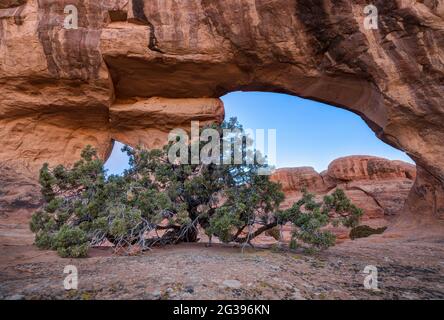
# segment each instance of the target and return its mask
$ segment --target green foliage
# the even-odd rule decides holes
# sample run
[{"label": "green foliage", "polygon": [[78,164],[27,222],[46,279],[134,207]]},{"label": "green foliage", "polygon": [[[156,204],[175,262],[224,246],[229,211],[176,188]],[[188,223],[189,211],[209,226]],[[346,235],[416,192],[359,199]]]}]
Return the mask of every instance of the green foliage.
[{"label": "green foliage", "polygon": [[332,194],[324,197],[324,202],[328,209],[334,211],[341,216],[340,221],[343,225],[349,228],[353,228],[358,226],[360,219],[364,213],[363,210],[355,206],[347,197],[342,189],[336,189]]},{"label": "green foliage", "polygon": [[32,215],[30,224],[30,228],[33,233],[36,233],[41,230],[45,231],[49,231],[47,227],[48,222],[49,223],[52,218],[48,213],[39,210]]},{"label": "green foliage", "polygon": [[53,186],[56,182],[54,176],[49,172],[49,168],[47,163],[45,163],[41,169],[40,171],[39,182],[41,186],[41,191],[44,198],[44,200],[48,202],[52,200],[55,194],[53,190]]},{"label": "green foliage", "polygon": [[54,232],[49,231],[52,229],[44,228],[39,231],[36,235],[35,243],[38,248],[43,249],[49,249],[56,250],[61,257],[71,257],[75,258],[86,257],[89,246],[87,237],[84,231],[77,227],[70,227],[67,225],[63,225],[58,231]]},{"label": "green foliage", "polygon": [[293,237],[290,241],[289,248],[292,250],[296,250],[298,248],[298,244],[297,240]]},{"label": "green foliage", "polygon": [[[296,240],[318,248],[326,248],[334,243],[334,237],[322,228],[331,222],[330,211],[340,212],[342,223],[355,226],[362,212],[349,201],[343,192],[337,190],[322,203],[317,203],[314,196],[306,192],[301,200],[287,210],[278,210],[285,197],[279,184],[271,182],[268,176],[257,174],[270,168],[256,161],[261,155],[254,156],[247,144],[250,138],[246,136],[241,125],[234,118],[218,126],[210,126],[220,134],[220,146],[239,134],[243,143],[232,146],[231,151],[220,154],[220,163],[192,164],[178,164],[169,160],[168,151],[172,143],[159,150],[147,150],[140,148],[122,148],[129,156],[130,168],[121,176],[106,176],[103,164],[94,148],[88,146],[82,151],[81,159],[68,169],[61,165],[51,168],[45,163],[40,172],[41,189],[46,204],[32,216],[30,229],[36,234],[36,244],[39,248],[56,250],[62,257],[85,257],[89,247],[108,239],[117,248],[128,248],[136,244],[143,249],[156,245],[172,244],[184,241],[197,241],[198,226],[210,237],[215,235],[222,241],[244,243],[268,229],[276,238],[279,234],[273,228],[280,224],[291,223],[295,226],[292,245],[297,246]],[[242,164],[225,164],[227,157],[233,158],[235,154],[241,155]],[[245,237],[245,231],[262,225],[259,231]],[[205,141],[192,142],[201,150],[205,147]],[[190,156],[192,144],[185,147]]]},{"label": "green foliage", "polygon": [[208,232],[219,237],[222,242],[228,242],[232,241],[233,237],[233,229],[242,225],[242,221],[239,218],[238,214],[231,212],[228,207],[223,207],[216,210],[216,214],[210,219],[210,227],[208,228]]},{"label": "green foliage", "polygon": [[115,208],[111,208],[109,212],[112,218],[113,216],[112,222],[109,230],[110,234],[114,237],[124,237],[134,229],[142,222],[142,218],[141,211],[137,209],[126,206],[120,206]]},{"label": "green foliage", "polygon": [[376,228],[376,229],[370,227],[366,225],[364,225],[353,228],[350,233],[350,238],[353,240],[360,238],[365,238],[375,234],[381,234],[386,231],[387,227]]},{"label": "green foliage", "polygon": [[49,233],[41,232],[40,232],[36,234],[35,243],[38,248],[43,249],[55,249],[54,242],[54,236]]},{"label": "green foliage", "polygon": [[58,209],[60,208],[63,203],[63,199],[61,198],[52,198],[52,199],[46,206],[45,211],[49,213],[53,213]]},{"label": "green foliage", "polygon": [[57,248],[57,252],[61,257],[66,258],[70,257],[73,258],[82,258],[87,256],[89,248],[89,244],[85,243],[80,245],[75,245],[68,247],[61,247]]},{"label": "green foliage", "polygon": [[67,225],[63,225],[58,232],[54,235],[51,248],[56,249],[58,253],[61,257],[70,257],[77,258],[86,257],[89,246],[88,243],[88,239],[86,233],[78,227],[71,227]]},{"label": "green foliage", "polygon": [[[325,249],[335,244],[335,235],[329,231],[324,229],[327,225],[332,224],[336,226],[340,223],[348,227],[357,223],[362,215],[362,210],[357,208],[346,196],[343,190],[337,189],[330,195],[324,197],[323,201],[317,202],[314,194],[308,192],[304,189],[302,198],[298,201],[289,209],[278,212],[276,216],[278,223],[282,225],[290,222],[294,228],[290,248],[295,248],[299,246],[298,240],[312,247],[313,250],[320,249]],[[336,215],[340,215],[339,219],[332,218]]]}]

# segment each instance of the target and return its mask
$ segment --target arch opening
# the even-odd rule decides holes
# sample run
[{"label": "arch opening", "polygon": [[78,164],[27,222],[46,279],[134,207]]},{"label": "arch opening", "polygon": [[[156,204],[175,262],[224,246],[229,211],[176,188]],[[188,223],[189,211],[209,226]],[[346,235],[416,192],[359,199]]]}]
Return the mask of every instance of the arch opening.
[{"label": "arch opening", "polygon": [[[364,223],[373,227],[387,226],[400,214],[416,176],[414,161],[402,151],[398,150],[379,139],[360,116],[347,110],[322,103],[285,94],[253,91],[249,92],[236,91],[221,97],[225,110],[225,120],[236,116],[245,129],[276,129],[277,137],[276,171],[272,174],[271,179],[282,184],[287,197],[284,206],[288,205],[301,195],[302,190],[306,188],[320,197],[338,188],[344,189],[350,198],[366,211]],[[109,174],[122,174],[128,167],[128,157],[122,150],[123,142],[115,141],[113,150],[105,165]]]},{"label": "arch opening", "polygon": [[121,149],[126,145],[119,141],[114,141],[112,150],[110,155],[105,163],[105,168],[107,175],[122,175],[125,170],[129,169],[129,156]]}]

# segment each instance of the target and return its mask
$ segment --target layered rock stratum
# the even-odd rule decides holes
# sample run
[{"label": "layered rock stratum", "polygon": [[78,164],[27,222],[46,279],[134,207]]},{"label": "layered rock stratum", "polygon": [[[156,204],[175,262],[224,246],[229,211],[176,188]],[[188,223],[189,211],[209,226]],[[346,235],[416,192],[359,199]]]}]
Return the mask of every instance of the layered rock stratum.
[{"label": "layered rock stratum", "polygon": [[[154,144],[161,140],[166,129],[195,118],[210,122],[221,118],[223,109],[218,98],[225,93],[237,90],[256,90],[286,93],[325,102],[354,112],[361,116],[380,139],[410,155],[417,165],[417,177],[404,207],[398,229],[424,229],[441,231],[444,218],[444,103],[444,5],[442,1],[376,0],[371,2],[379,9],[378,29],[366,29],[364,9],[368,2],[363,0],[223,0],[154,1],[144,0],[73,0],[68,2],[51,0],[1,0],[0,5],[0,171],[0,205],[3,212],[10,210],[13,203],[31,207],[36,205],[26,192],[17,195],[19,202],[9,198],[14,185],[23,186],[35,176],[42,162],[70,164],[76,160],[82,147],[87,144],[93,144],[104,159],[108,156],[115,138],[132,145],[138,143]],[[64,29],[64,21],[67,15],[64,11],[66,4],[74,5],[78,11],[78,29]]]},{"label": "layered rock stratum", "polygon": [[[364,210],[364,214],[360,223],[374,227],[384,227],[389,226],[402,216],[405,202],[414,183],[416,175],[416,169],[414,165],[400,161],[393,161],[383,158],[368,156],[349,156],[334,160],[324,172],[318,173],[311,167],[282,168],[275,171],[270,179],[281,184],[286,197],[282,207],[287,208],[291,206],[302,197],[304,190],[314,193],[319,200],[338,189],[342,189],[353,203]],[[335,228],[334,230],[340,238],[348,238],[349,232],[346,228]]]}]

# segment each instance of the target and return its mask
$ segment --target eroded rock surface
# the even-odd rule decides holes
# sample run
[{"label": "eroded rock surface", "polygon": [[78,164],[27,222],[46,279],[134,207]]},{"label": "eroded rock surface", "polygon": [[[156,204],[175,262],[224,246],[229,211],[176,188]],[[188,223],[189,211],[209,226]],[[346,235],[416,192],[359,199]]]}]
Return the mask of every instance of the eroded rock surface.
[{"label": "eroded rock surface", "polygon": [[[79,9],[79,29],[64,29],[64,2],[48,0],[5,0],[0,5],[0,140],[5,147],[0,152],[0,162],[19,168],[16,162],[34,174],[42,161],[73,163],[83,145],[89,143],[97,147],[104,159],[108,154],[116,133],[131,141],[148,141],[141,133],[152,130],[149,111],[143,120],[108,121],[123,100],[131,102],[157,97],[172,98],[216,98],[233,90],[257,90],[283,92],[326,102],[352,111],[362,116],[380,139],[408,153],[418,165],[417,178],[405,208],[405,220],[400,222],[404,227],[421,225],[427,228],[439,228],[444,218],[444,114],[442,93],[444,89],[444,5],[439,1],[385,0],[372,1],[379,11],[379,30],[364,29],[364,11],[367,1],[291,0],[219,0],[159,1],[137,0],[74,0],[69,2]],[[216,107],[215,118],[220,119],[220,109]],[[124,130],[115,132],[120,125]]]},{"label": "eroded rock surface", "polygon": [[281,183],[286,196],[284,207],[288,207],[300,198],[304,189],[321,197],[332,192],[337,188],[341,188],[356,205],[364,210],[363,222],[374,226],[387,225],[396,216],[402,215],[404,204],[413,185],[416,175],[416,166],[400,161],[392,161],[382,158],[367,156],[351,156],[334,160],[325,172],[318,173],[312,168],[285,168],[276,170],[271,177],[273,181]]},{"label": "eroded rock surface", "polygon": [[27,0],[2,0],[0,3],[0,9],[11,8],[17,7],[22,5],[26,3]]},{"label": "eroded rock surface", "polygon": [[207,98],[195,99],[177,99],[159,98],[158,97],[132,102],[117,102],[110,107],[110,123],[113,138],[126,144],[134,146],[143,146],[149,148],[160,148],[168,142],[168,135],[170,131],[178,128],[182,128],[189,132],[191,128],[191,121],[198,121],[201,126],[214,122],[221,123],[224,118],[224,110],[223,103],[218,99]]}]

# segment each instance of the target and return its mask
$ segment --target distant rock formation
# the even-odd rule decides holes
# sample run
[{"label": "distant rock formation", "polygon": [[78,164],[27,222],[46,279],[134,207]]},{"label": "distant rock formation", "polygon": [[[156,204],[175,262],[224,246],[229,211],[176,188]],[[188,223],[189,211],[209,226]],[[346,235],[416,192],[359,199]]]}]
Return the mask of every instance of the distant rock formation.
[{"label": "distant rock formation", "polygon": [[270,180],[281,183],[287,199],[282,207],[288,207],[301,197],[303,188],[321,197],[332,192],[337,188],[343,189],[347,195],[356,205],[364,210],[363,223],[375,226],[386,225],[393,221],[394,216],[402,215],[403,207],[416,177],[416,166],[400,161],[392,161],[378,157],[364,156],[351,156],[337,159],[331,163],[326,171],[319,173],[310,167],[277,169],[272,175]]}]

